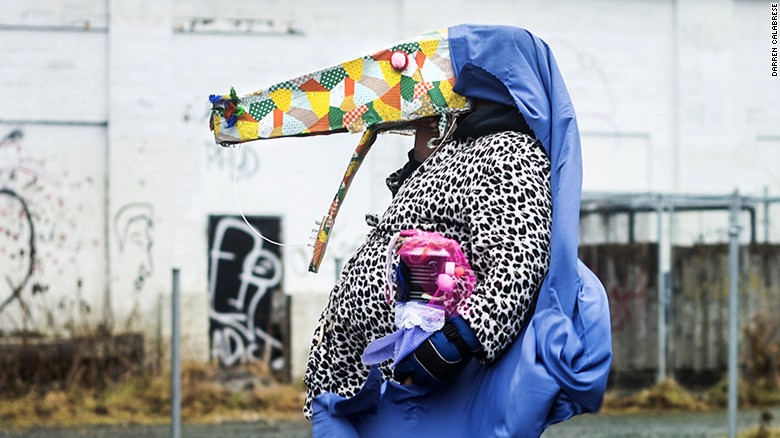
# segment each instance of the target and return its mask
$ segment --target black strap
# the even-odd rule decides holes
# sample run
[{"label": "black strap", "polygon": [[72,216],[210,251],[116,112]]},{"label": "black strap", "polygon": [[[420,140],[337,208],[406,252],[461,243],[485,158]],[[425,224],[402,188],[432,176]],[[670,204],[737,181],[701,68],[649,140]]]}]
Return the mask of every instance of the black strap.
[{"label": "black strap", "polygon": [[465,341],[460,334],[454,324],[447,322],[443,327],[442,331],[447,339],[451,341],[459,352],[462,359],[466,359],[471,357],[472,353],[469,348]]}]

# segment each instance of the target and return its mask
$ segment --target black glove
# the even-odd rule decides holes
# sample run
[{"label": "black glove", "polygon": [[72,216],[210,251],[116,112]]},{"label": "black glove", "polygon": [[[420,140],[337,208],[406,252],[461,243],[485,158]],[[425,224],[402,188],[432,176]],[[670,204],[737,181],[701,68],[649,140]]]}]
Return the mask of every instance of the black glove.
[{"label": "black glove", "polygon": [[434,386],[447,379],[463,363],[480,350],[481,347],[473,331],[462,317],[457,316],[448,319],[442,329],[435,332],[413,352],[400,361],[394,370],[394,377],[396,381],[402,382],[411,376],[414,384],[422,386]]}]

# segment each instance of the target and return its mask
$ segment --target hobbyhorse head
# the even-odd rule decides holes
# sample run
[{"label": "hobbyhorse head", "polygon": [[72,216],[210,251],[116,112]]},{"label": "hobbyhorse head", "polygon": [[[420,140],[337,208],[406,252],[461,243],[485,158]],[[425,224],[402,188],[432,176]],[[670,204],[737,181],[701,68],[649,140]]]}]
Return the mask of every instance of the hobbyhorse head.
[{"label": "hobbyhorse head", "polygon": [[211,95],[212,110],[210,122],[217,143],[226,146],[261,139],[296,136],[320,135],[344,132],[365,132],[349,165],[341,185],[328,213],[321,221],[309,270],[316,272],[321,261],[336,214],[354,175],[379,131],[408,130],[410,122],[427,117],[440,116],[439,130],[442,137],[455,115],[469,109],[469,100],[453,91],[456,80],[451,60],[447,28],[402,42],[370,55],[355,59],[318,71],[300,76],[240,97],[232,88],[229,95]]},{"label": "hobbyhorse head", "polygon": [[374,54],[355,59],[318,71],[297,77],[240,97],[233,90],[229,95],[211,95],[212,109],[211,124],[217,144],[228,145],[261,139],[371,130],[380,131],[396,127],[417,119],[439,115],[448,115],[467,109],[467,99],[453,92],[455,78],[450,57],[447,29],[425,34],[389,47]]}]

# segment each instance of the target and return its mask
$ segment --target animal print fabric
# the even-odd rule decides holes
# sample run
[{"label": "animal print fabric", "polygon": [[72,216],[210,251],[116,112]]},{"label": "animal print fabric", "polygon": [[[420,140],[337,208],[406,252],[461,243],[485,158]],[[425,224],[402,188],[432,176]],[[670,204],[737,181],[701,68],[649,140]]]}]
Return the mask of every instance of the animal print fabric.
[{"label": "animal print fabric", "polygon": [[[387,303],[385,292],[385,275],[387,247],[392,236],[400,230],[415,229],[437,232],[460,243],[477,277],[477,287],[460,309],[482,346],[480,359],[485,365],[495,360],[516,338],[533,309],[538,289],[549,266],[551,216],[550,163],[540,143],[530,136],[508,130],[474,139],[470,138],[444,143],[399,186],[398,171],[388,178],[388,186],[396,193],[388,208],[347,263],[331,293],[314,334],[304,381],[308,389],[304,410],[305,417],[311,419],[311,400],[325,391],[348,397],[354,396],[364,384],[370,368],[362,364],[360,357],[367,344],[395,331],[393,303]],[[385,379],[392,379],[392,371],[387,361],[379,365]]]}]

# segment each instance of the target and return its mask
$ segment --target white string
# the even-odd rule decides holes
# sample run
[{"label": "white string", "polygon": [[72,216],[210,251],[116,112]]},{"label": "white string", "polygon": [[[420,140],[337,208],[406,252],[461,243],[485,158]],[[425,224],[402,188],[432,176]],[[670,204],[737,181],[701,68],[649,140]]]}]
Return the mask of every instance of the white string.
[{"label": "white string", "polygon": [[237,189],[238,162],[241,151],[241,146],[239,143],[236,148],[236,152],[234,160],[234,198],[240,214],[247,226],[259,237],[269,243],[281,247],[302,247],[311,246],[307,243],[303,244],[284,244],[273,240],[266,237],[259,231],[255,227],[251,225],[244,214],[240,204]]},{"label": "white string", "polygon": [[391,290],[395,282],[393,269],[392,267],[394,259],[393,255],[396,249],[396,244],[401,236],[399,231],[392,236],[388,246],[386,257],[385,273],[386,277],[386,283],[385,287],[386,299],[387,303],[391,303]]}]

